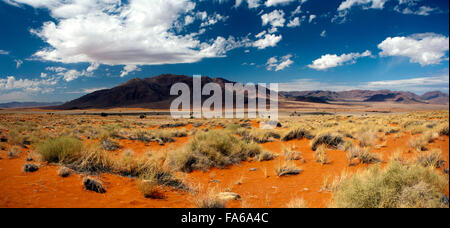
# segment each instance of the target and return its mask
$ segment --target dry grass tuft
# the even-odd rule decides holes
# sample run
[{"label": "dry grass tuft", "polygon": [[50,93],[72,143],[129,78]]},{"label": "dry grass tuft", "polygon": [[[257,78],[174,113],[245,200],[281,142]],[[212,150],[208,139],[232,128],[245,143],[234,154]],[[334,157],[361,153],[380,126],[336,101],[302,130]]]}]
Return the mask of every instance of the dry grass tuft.
[{"label": "dry grass tuft", "polygon": [[312,150],[314,151],[318,150],[317,149],[320,145],[324,145],[331,148],[338,149],[340,145],[341,145],[344,143],[344,139],[340,134],[334,133],[322,133],[315,137],[311,143]]},{"label": "dry grass tuft", "polygon": [[300,174],[303,170],[295,165],[295,163],[291,162],[284,162],[281,166],[281,164],[277,167],[275,171],[277,175],[278,176],[280,177],[285,176],[296,175]]},{"label": "dry grass tuft", "polygon": [[302,209],[309,208],[309,207],[306,201],[302,198],[294,198],[296,199],[292,199],[287,205],[287,208],[290,208],[295,209],[293,208]]}]

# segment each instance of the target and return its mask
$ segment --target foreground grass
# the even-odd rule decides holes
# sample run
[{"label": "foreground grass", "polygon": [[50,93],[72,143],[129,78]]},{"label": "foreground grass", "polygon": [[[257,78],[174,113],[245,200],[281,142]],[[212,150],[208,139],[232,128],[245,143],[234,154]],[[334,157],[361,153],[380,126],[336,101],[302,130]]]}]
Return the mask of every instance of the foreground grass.
[{"label": "foreground grass", "polygon": [[194,170],[206,170],[212,167],[223,168],[229,165],[236,164],[258,155],[261,153],[261,149],[259,145],[253,143],[249,143],[236,137],[231,132],[217,131],[212,131],[204,133],[200,133],[195,136],[186,147],[181,150],[174,151],[169,153],[169,163],[174,167],[185,172],[190,172]]},{"label": "foreground grass", "polygon": [[434,169],[425,167],[418,165],[404,165],[399,162],[392,161],[388,166],[383,169],[376,167],[369,168],[368,170],[358,173],[351,177],[342,180],[336,186],[333,196],[333,202],[332,207],[343,208],[449,208],[441,200],[445,193],[445,189],[448,182],[447,178]]}]

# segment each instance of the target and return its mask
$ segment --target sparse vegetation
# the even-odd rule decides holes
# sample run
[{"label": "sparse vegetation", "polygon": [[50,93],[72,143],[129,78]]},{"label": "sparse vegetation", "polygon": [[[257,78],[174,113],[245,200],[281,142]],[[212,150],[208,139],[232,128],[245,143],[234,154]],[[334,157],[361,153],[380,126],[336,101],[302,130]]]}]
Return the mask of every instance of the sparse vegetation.
[{"label": "sparse vegetation", "polygon": [[367,171],[360,172],[342,181],[333,193],[333,207],[344,208],[400,208],[405,207],[409,208],[413,207],[418,208],[449,208],[440,201],[445,192],[445,188],[448,184],[448,180],[438,172],[432,169],[420,166],[412,165],[411,166],[403,165],[397,162],[393,162],[383,169],[376,167],[369,168]]}]

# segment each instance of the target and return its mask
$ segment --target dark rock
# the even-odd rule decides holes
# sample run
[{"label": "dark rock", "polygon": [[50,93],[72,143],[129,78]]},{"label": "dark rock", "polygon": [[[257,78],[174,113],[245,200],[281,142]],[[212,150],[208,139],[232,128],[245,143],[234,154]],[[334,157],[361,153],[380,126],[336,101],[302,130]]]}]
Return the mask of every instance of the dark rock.
[{"label": "dark rock", "polygon": [[441,202],[445,204],[445,205],[449,205],[449,197],[447,196],[443,196],[441,200]]},{"label": "dark rock", "polygon": [[97,180],[90,178],[84,178],[83,181],[83,185],[84,185],[86,190],[91,191],[92,191],[103,194],[104,193],[106,193],[106,191],[101,183]]},{"label": "dark rock", "polygon": [[31,164],[25,164],[23,168],[23,171],[27,173],[29,172],[32,173],[30,172],[35,172],[39,170],[39,167],[37,165]]},{"label": "dark rock", "polygon": [[448,175],[449,173],[449,169],[447,168],[443,168],[443,172]]},{"label": "dark rock", "polygon": [[4,136],[3,135],[0,139],[0,142],[8,142],[8,139]]}]

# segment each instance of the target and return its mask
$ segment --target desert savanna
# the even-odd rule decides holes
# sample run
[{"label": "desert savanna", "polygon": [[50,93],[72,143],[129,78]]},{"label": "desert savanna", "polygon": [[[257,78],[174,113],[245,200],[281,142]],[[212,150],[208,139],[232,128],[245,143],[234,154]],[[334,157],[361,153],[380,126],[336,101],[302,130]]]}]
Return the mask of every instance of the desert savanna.
[{"label": "desert savanna", "polygon": [[[0,0],[0,208],[173,208],[170,213],[159,209],[143,218],[171,223],[239,224],[272,223],[300,219],[275,209],[321,208],[449,208],[449,2],[440,0],[149,0]],[[222,212],[235,212],[230,223]],[[200,208],[221,208],[226,210],[196,210]]]}]

